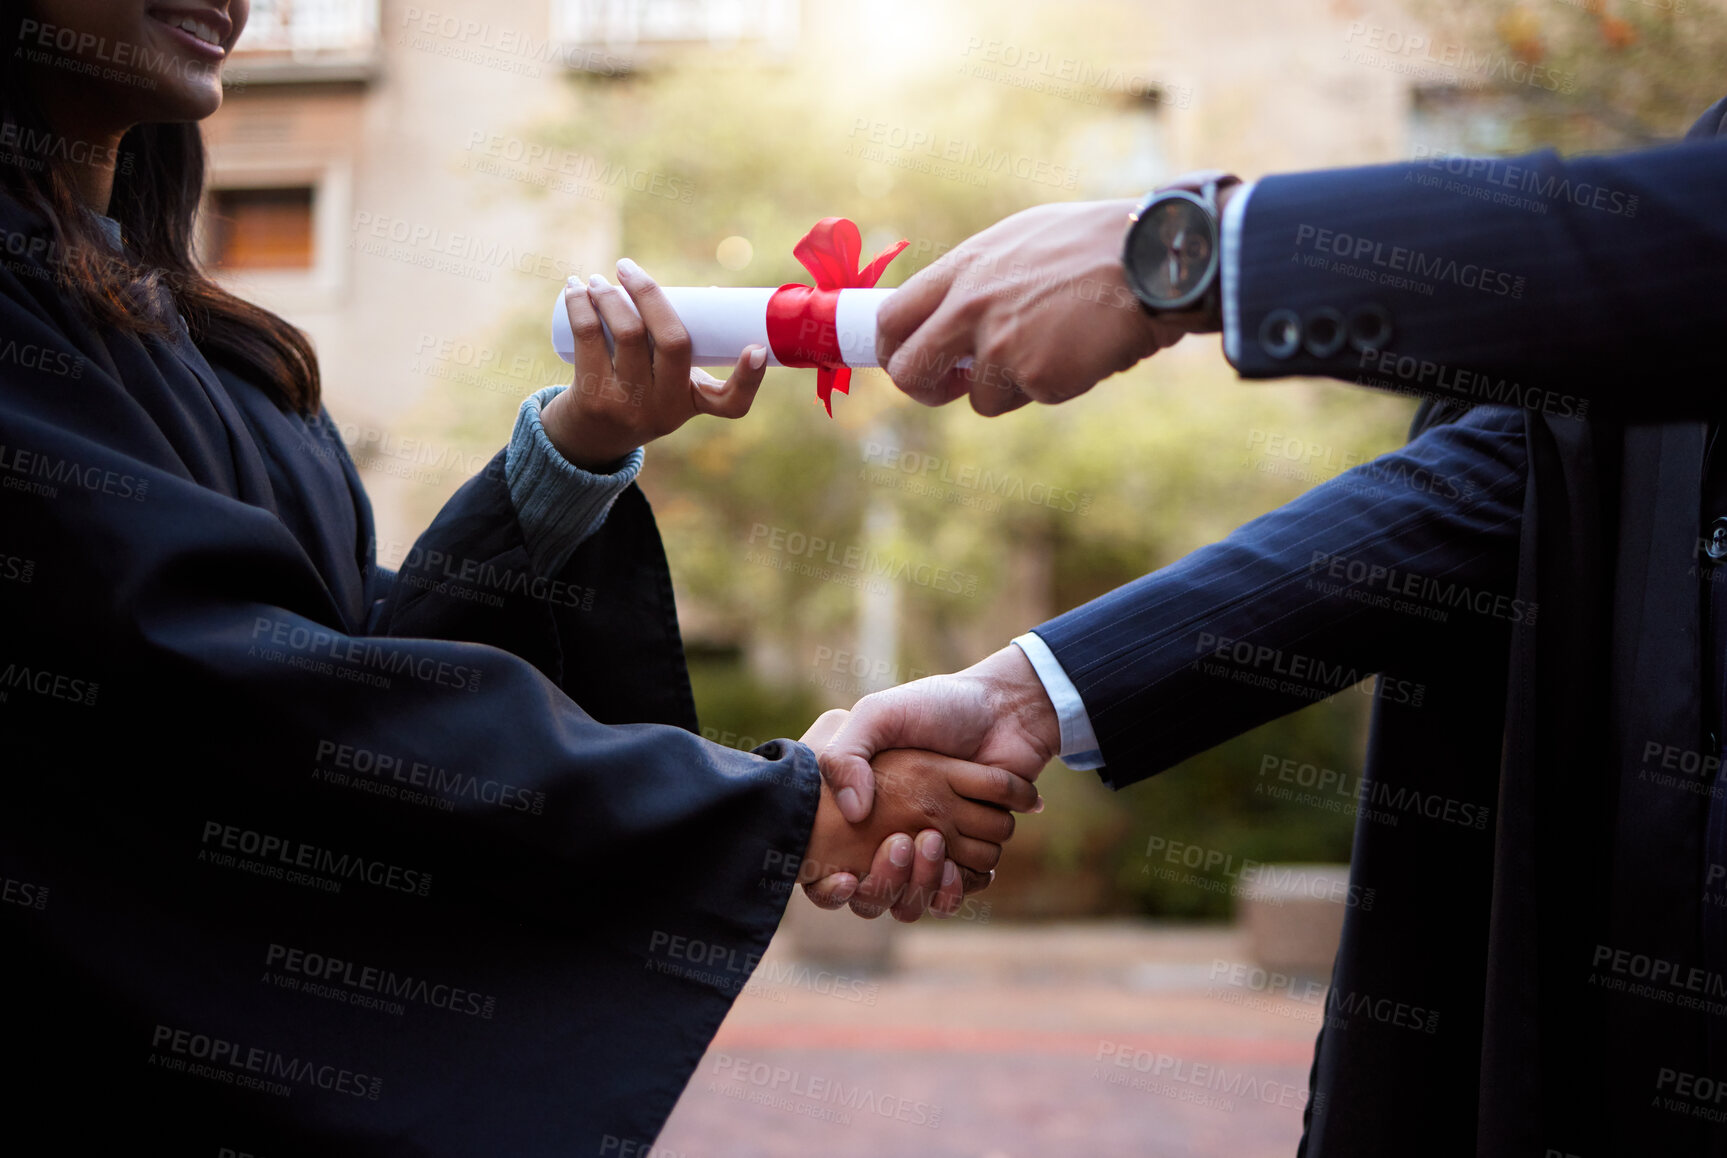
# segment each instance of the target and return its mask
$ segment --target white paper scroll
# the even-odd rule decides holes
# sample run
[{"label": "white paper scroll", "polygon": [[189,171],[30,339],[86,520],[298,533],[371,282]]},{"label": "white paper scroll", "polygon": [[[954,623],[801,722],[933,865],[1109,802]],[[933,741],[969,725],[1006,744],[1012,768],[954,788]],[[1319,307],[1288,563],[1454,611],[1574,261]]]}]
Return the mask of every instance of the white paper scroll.
[{"label": "white paper scroll", "polygon": [[[706,366],[733,365],[748,344],[768,347],[768,366],[781,366],[768,339],[766,319],[767,303],[776,291],[770,288],[687,287],[661,287],[692,338],[692,364]],[[876,315],[883,301],[895,291],[888,289],[840,289],[836,312],[836,328],[842,357],[851,368],[876,367]],[[562,291],[553,304],[552,339],[555,350],[566,363],[574,361],[574,343]],[[635,309],[627,294],[619,291],[624,301]],[[613,342],[608,329],[606,336],[608,350]]]}]

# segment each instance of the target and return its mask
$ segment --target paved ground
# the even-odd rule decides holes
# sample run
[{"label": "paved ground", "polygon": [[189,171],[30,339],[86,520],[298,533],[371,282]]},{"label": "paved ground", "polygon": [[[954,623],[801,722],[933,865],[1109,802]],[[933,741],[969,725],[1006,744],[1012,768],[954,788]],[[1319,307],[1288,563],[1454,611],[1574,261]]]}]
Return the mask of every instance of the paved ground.
[{"label": "paved ground", "polygon": [[784,935],[726,1021],[654,1150],[652,1158],[896,1158],[1065,1158],[1125,1155],[1238,1158],[1290,1158],[1299,1139],[1312,1041],[1323,1011],[1319,986],[1281,984],[1250,971],[1235,931],[1118,923],[1027,926],[929,925],[896,929],[895,969],[871,976],[805,964],[790,954]]}]

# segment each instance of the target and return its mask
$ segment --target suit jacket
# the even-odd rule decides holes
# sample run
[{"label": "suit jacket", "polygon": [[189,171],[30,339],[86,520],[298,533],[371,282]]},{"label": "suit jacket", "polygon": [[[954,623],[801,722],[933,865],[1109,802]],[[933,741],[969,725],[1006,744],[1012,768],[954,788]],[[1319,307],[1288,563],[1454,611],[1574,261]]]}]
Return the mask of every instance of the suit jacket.
[{"label": "suit jacket", "polygon": [[[1354,673],[1381,672],[1357,817],[1350,894],[1375,900],[1348,908],[1324,1026],[1317,1043],[1303,1152],[1313,1158],[1386,1154],[1572,1155],[1725,1152],[1714,1093],[1727,1059],[1709,1055],[1709,1022],[1727,1011],[1727,981],[1706,968],[1699,943],[1705,866],[1699,839],[1716,756],[1702,719],[1698,543],[1705,424],[1720,417],[1718,322],[1727,304],[1727,140],[1715,141],[1725,101],[1680,146],[1564,162],[1549,152],[1479,166],[1442,160],[1264,179],[1241,222],[1236,366],[1250,378],[1313,373],[1426,396],[1410,445],[1175,565],[1038,628],[1086,701],[1113,785],[1124,785],[1341,686]],[[1375,504],[1360,496],[1389,466],[1394,486]],[[1413,467],[1481,487],[1436,486]]]},{"label": "suit jacket", "polygon": [[138,338],[92,328],[53,286],[53,252],[38,218],[0,198],[0,731],[6,752],[0,806],[8,1045],[27,1061],[0,1094],[10,1118],[43,1120],[67,1153],[117,1152],[153,1142],[174,1153],[496,1156],[645,1151],[776,926],[811,825],[820,783],[808,749],[779,740],[751,755],[697,738],[665,559],[646,500],[632,487],[558,575],[533,572],[497,456],[459,490],[393,574],[376,565],[368,500],[330,419],[292,414],[246,377],[210,366],[185,335]]}]

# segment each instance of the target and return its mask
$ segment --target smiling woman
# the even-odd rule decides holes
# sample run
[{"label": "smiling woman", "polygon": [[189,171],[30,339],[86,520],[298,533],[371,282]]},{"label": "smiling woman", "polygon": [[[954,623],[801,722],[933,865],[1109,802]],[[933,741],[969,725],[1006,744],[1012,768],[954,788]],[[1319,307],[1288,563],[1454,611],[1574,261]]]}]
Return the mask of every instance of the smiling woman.
[{"label": "smiling woman", "polygon": [[[513,438],[451,500],[394,573],[376,563],[370,502],[321,394],[314,350],[297,328],[213,284],[190,253],[205,164],[198,122],[222,103],[221,67],[247,20],[245,0],[168,7],[135,0],[0,0],[0,520],[0,938],[11,1000],[0,1011],[6,1047],[31,1063],[0,1088],[0,1113],[10,1124],[50,1121],[55,1151],[471,1156],[644,1152],[776,927],[793,883],[826,872],[840,896],[868,871],[897,886],[875,891],[902,916],[957,909],[964,881],[980,886],[1034,787],[963,761],[909,751],[882,757],[883,795],[867,824],[844,821],[807,745],[779,739],[742,753],[699,738],[661,540],[635,480],[644,444],[701,414],[742,417],[762,379],[747,352],[727,383],[691,369],[684,329],[651,277],[622,261],[620,281],[565,295],[578,348],[575,386],[542,390],[524,402]],[[727,969],[668,955],[668,944],[721,947]],[[805,737],[822,743],[838,721],[826,716]]]},{"label": "smiling woman", "polygon": [[[0,79],[0,105],[15,136],[29,144],[23,160],[66,157],[70,165],[0,165],[0,187],[25,203],[42,204],[60,259],[56,279],[95,319],[135,334],[171,334],[183,316],[194,341],[209,355],[238,363],[275,385],[296,408],[316,409],[321,391],[316,359],[305,335],[278,317],[226,291],[200,271],[192,253],[193,219],[202,191],[205,152],[197,123],[222,106],[221,64],[246,25],[250,0],[192,9],[98,0],[0,0],[0,29],[17,28],[17,48],[7,56],[21,63]],[[104,226],[89,207],[101,206],[136,250],[137,262],[109,252]],[[177,314],[163,313],[158,287],[171,284]],[[52,124],[40,111],[54,109]]]}]

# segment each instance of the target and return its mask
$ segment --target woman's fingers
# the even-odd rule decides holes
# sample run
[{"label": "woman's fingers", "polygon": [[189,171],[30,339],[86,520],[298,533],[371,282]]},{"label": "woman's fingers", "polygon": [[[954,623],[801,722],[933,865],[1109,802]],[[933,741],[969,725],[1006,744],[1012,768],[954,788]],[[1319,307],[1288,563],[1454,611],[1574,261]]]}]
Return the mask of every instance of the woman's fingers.
[{"label": "woman's fingers", "polygon": [[605,333],[586,286],[573,276],[566,287],[565,306],[574,341],[575,390],[577,394],[597,394],[613,374],[612,358],[606,344]]},{"label": "woman's fingers", "polygon": [[1020,812],[1035,812],[1041,799],[1034,783],[999,767],[967,762],[957,762],[950,767],[948,779],[953,790],[961,796]]},{"label": "woman's fingers", "polygon": [[689,334],[666,295],[656,282],[632,260],[624,257],[617,264],[619,281],[635,305],[651,347],[651,369],[654,381],[670,388],[671,384],[684,382],[690,374],[691,343]]},{"label": "woman's fingers", "polygon": [[767,352],[764,346],[752,345],[743,351],[728,380],[722,381],[698,367],[689,371],[692,395],[697,412],[731,419],[742,418],[750,409],[765,375]]},{"label": "woman's fingers", "polygon": [[907,888],[891,909],[895,920],[910,923],[921,918],[934,900],[942,884],[946,862],[945,843],[939,830],[928,829],[919,833],[915,840],[911,879]]},{"label": "woman's fingers", "polygon": [[961,871],[950,859],[943,862],[943,873],[936,897],[930,904],[930,914],[939,919],[947,919],[957,914],[963,902],[964,896],[964,884]]},{"label": "woman's fingers", "polygon": [[889,835],[878,848],[868,874],[860,883],[850,903],[854,914],[873,920],[897,902],[910,880],[915,854],[912,838],[904,833]]},{"label": "woman's fingers", "polygon": [[855,875],[848,872],[839,872],[805,885],[806,896],[818,907],[830,911],[844,906],[855,893],[859,883]]},{"label": "woman's fingers", "polygon": [[589,280],[589,297],[613,338],[613,362],[617,379],[627,393],[638,398],[653,384],[652,361],[647,342],[647,329],[642,319],[625,298],[623,291],[611,285],[597,273]]}]

